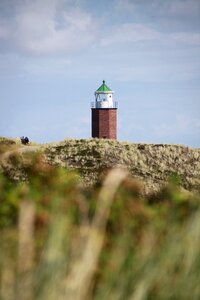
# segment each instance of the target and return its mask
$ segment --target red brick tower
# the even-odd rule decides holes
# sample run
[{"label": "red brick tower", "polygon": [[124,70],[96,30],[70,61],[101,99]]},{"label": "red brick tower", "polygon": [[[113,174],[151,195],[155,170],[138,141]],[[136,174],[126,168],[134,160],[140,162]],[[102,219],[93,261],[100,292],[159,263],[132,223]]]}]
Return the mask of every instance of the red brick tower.
[{"label": "red brick tower", "polygon": [[92,102],[92,137],[95,138],[99,138],[116,139],[117,137],[117,103],[113,101],[113,94],[114,92],[107,87],[104,80],[103,83],[95,93],[95,102]]}]

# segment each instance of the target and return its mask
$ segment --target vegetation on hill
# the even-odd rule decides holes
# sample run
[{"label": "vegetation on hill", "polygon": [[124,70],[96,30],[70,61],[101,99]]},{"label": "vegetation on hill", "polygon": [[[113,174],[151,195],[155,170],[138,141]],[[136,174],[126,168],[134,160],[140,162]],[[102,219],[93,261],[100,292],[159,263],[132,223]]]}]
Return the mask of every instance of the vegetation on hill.
[{"label": "vegetation on hill", "polygon": [[[120,169],[114,169],[108,172],[105,179],[92,186],[83,186],[79,174],[60,166],[60,160],[57,167],[43,162],[45,158],[38,154],[26,153],[22,156],[12,155],[13,165],[21,166],[28,181],[23,182],[11,182],[6,175],[1,174],[0,179],[0,299],[40,300],[69,299],[67,300],[106,299],[124,300],[133,299],[139,300],[146,299],[160,300],[171,299],[200,299],[200,194],[185,191],[180,188],[178,176],[172,176],[169,183],[153,195],[144,195],[140,184],[129,175],[127,171]],[[65,155],[59,145],[54,145],[55,150],[65,162]],[[54,152],[50,146],[45,147],[46,155]],[[109,145],[118,145],[105,140],[109,154]],[[78,149],[78,142],[74,142],[74,150]],[[145,151],[153,151],[149,145]],[[109,159],[113,162],[117,155]],[[89,141],[92,152],[92,141]],[[70,145],[68,150],[63,151],[71,151]]]},{"label": "vegetation on hill", "polygon": [[51,164],[78,169],[83,176],[86,182],[93,183],[97,181],[101,173],[110,168],[118,166],[127,168],[132,175],[145,183],[144,187],[147,192],[154,190],[158,190],[164,182],[168,179],[171,174],[178,174],[180,179],[181,184],[184,188],[189,190],[198,187],[200,183],[200,149],[193,149],[180,145],[148,144],[137,144],[107,140],[93,139],[91,140],[67,140],[54,145],[51,144],[46,146],[44,154],[45,152],[46,161]]},{"label": "vegetation on hill", "polygon": [[26,180],[26,174],[22,165],[27,151],[40,151],[43,155],[45,161],[51,165],[61,166],[65,168],[76,170],[79,172],[85,185],[91,185],[96,183],[100,180],[101,176],[107,172],[110,168],[117,167],[126,168],[133,177],[140,180],[143,184],[143,189],[144,193],[149,193],[157,191],[162,187],[172,174],[178,175],[180,185],[187,190],[198,190],[200,183],[200,149],[194,149],[179,145],[149,144],[136,144],[125,142],[121,142],[110,140],[93,139],[83,140],[66,140],[62,142],[43,145],[36,145],[24,146],[18,145],[17,153],[20,153],[23,159],[19,164],[16,163],[15,152],[7,149],[8,154],[5,159],[1,159],[0,166],[2,170],[10,179],[17,180]]},{"label": "vegetation on hill", "polygon": [[16,144],[16,141],[12,139],[9,139],[5,137],[0,137],[0,145],[3,146],[8,145],[12,145]]}]

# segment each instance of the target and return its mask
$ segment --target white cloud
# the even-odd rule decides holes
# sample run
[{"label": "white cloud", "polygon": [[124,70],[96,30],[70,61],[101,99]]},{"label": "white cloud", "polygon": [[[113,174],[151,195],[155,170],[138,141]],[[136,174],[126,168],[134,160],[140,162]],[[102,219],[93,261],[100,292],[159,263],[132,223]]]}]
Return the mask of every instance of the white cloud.
[{"label": "white cloud", "polygon": [[[21,52],[36,55],[61,54],[60,53],[66,54],[100,43],[100,45],[106,47],[111,45],[129,43],[157,43],[161,42],[167,44],[171,43],[193,45],[200,45],[200,33],[172,32],[161,32],[158,25],[154,26],[150,25],[144,21],[138,22],[125,21],[118,22],[118,25],[102,24],[102,28],[107,25],[106,31],[102,30],[103,33],[101,39],[99,33],[98,22],[94,16],[87,11],[77,7],[76,5],[71,5],[69,0],[38,0],[32,1],[20,0],[15,10],[15,15],[8,19],[0,17],[0,38],[1,44],[0,49],[4,51]],[[149,9],[144,8],[144,12],[148,15],[153,8],[157,7],[156,14],[165,14],[165,15],[178,13],[182,15],[188,11],[191,14],[196,12],[200,2],[195,0],[189,0],[182,1],[178,0],[162,2],[153,0],[151,6],[148,1],[144,1]],[[126,0],[115,0],[115,8],[118,7],[119,12],[123,10],[138,14],[143,6],[142,2]],[[191,7],[188,6],[191,1]]]},{"label": "white cloud", "polygon": [[151,26],[145,24],[135,23],[125,23],[123,24],[119,24],[116,26],[106,35],[101,39],[101,45],[106,46],[114,44],[134,43],[143,42],[154,42],[157,46],[159,42],[166,45],[182,44],[191,45],[200,45],[200,33],[196,33],[192,32],[191,33],[185,32],[162,32],[156,29]]},{"label": "white cloud", "polygon": [[179,33],[173,33],[168,35],[171,40],[177,43],[189,45],[195,45],[200,46],[200,33],[186,33],[183,32]]},{"label": "white cloud", "polygon": [[181,17],[199,17],[200,15],[200,1],[198,0],[177,0],[169,1],[170,0],[163,2],[163,14],[169,14],[176,17],[178,16]]},{"label": "white cloud", "polygon": [[148,12],[151,16],[176,17],[190,17],[194,18],[195,17],[199,17],[200,13],[200,1],[198,0],[144,0],[140,1],[136,0],[115,0],[115,8],[120,12],[126,12],[130,13],[135,12],[136,16],[140,15],[140,16],[144,15]]},{"label": "white cloud", "polygon": [[115,3],[115,7],[116,11],[120,12],[124,11],[125,12],[131,12],[135,11],[137,7],[136,3],[133,2],[135,1],[125,0],[116,0]]},{"label": "white cloud", "polygon": [[28,1],[17,7],[17,12],[15,16],[13,16],[13,20],[9,20],[4,28],[0,27],[0,37],[7,37],[7,46],[11,52],[17,49],[23,52],[39,55],[42,54],[48,54],[67,53],[81,49],[91,43],[95,36],[96,23],[91,14],[85,11],[75,7],[76,8],[69,7],[64,10],[58,10],[57,8],[60,1],[56,0],[42,1],[37,1],[32,2]]},{"label": "white cloud", "polygon": [[3,39],[7,37],[8,35],[8,30],[7,26],[0,24],[0,39]]},{"label": "white cloud", "polygon": [[133,42],[148,41],[160,39],[161,35],[158,31],[144,24],[130,23],[123,23],[125,24],[120,24],[118,27],[113,29],[108,36],[102,39],[101,42],[102,46],[103,46],[115,43]]}]

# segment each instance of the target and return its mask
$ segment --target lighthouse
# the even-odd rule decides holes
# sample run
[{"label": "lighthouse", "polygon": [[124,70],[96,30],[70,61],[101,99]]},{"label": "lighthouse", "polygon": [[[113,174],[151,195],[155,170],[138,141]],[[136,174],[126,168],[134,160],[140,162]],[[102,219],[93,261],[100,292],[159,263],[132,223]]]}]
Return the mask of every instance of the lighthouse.
[{"label": "lighthouse", "polygon": [[101,86],[95,91],[95,102],[92,102],[91,108],[92,116],[92,136],[93,138],[97,138],[116,139],[117,137],[117,104],[118,103],[113,100],[113,95],[114,91],[113,91],[106,85],[104,79],[103,82]]}]

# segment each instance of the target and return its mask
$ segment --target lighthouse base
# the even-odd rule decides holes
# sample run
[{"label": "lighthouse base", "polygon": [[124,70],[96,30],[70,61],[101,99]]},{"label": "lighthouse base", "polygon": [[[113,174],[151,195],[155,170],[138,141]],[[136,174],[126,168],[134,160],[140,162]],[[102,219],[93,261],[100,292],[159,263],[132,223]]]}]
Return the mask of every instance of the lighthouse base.
[{"label": "lighthouse base", "polygon": [[117,129],[116,131],[117,123],[117,108],[104,108],[102,109],[92,108],[92,138],[96,138],[117,139]]}]

